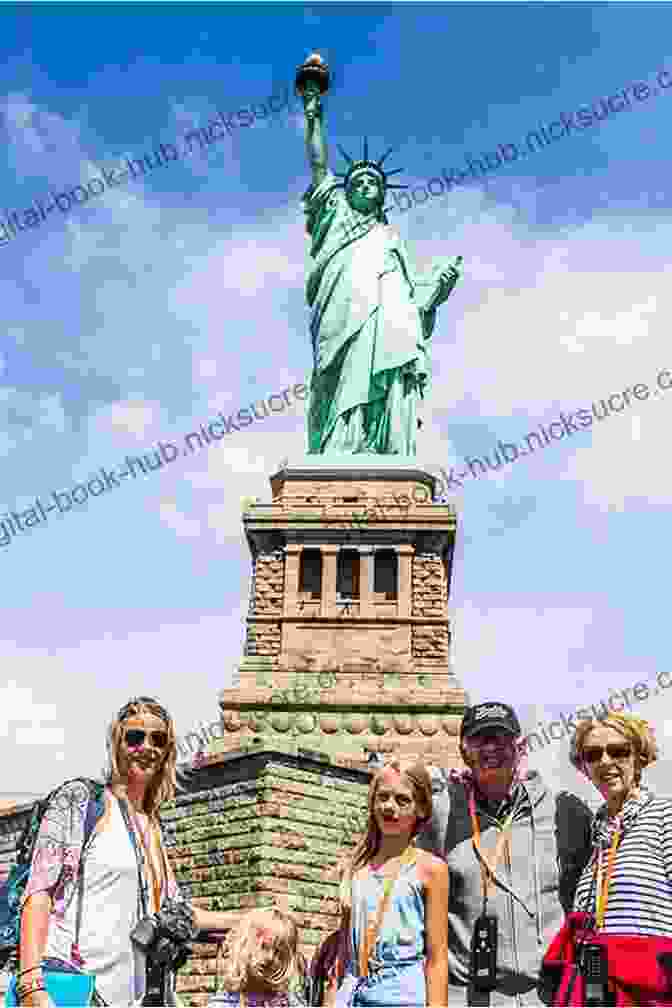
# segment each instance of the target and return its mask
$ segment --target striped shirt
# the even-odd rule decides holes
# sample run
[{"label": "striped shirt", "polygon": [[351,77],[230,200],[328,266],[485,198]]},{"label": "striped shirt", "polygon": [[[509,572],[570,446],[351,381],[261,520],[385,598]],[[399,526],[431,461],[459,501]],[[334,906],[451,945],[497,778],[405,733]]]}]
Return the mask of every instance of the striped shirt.
[{"label": "striped shirt", "polygon": [[[641,787],[639,796],[627,799],[622,811],[623,834],[617,851],[609,892],[603,932],[624,935],[654,935],[672,938],[672,799],[657,797]],[[582,873],[575,896],[574,909],[595,913],[595,852],[590,861]],[[606,806],[602,806],[595,816],[594,825],[595,834],[602,834],[603,846],[609,839],[609,834],[613,829],[613,822],[606,819]]]}]

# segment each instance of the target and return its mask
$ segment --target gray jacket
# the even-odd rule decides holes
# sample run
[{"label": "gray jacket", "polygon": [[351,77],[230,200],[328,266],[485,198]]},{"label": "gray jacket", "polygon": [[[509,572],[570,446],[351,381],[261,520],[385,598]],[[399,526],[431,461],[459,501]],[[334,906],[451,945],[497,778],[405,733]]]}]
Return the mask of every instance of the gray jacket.
[{"label": "gray jacket", "polygon": [[[510,830],[510,860],[504,852],[496,869],[498,884],[490,889],[488,911],[498,917],[498,983],[489,1003],[504,1004],[521,994],[520,1004],[538,1003],[534,994],[543,953],[563,922],[564,912],[571,910],[574,891],[582,869],[590,856],[590,811],[581,800],[565,792],[554,794],[546,788],[537,772],[530,772],[521,785],[525,793]],[[449,865],[450,877],[448,953],[452,1004],[465,1004],[469,978],[471,938],[475,921],[482,911],[482,888],[481,873],[472,843],[472,827],[464,783],[445,781],[444,791],[434,795],[432,820],[418,839],[418,845],[440,856]],[[498,832],[497,820],[477,802],[483,850],[492,853]]]}]

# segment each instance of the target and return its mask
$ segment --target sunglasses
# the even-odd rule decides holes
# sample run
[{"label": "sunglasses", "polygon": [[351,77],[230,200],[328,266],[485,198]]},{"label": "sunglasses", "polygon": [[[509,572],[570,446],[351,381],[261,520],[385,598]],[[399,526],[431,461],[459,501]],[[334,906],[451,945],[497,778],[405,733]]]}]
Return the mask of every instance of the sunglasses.
[{"label": "sunglasses", "polygon": [[158,749],[165,749],[168,744],[168,733],[164,731],[152,731],[148,733],[144,730],[138,729],[128,729],[125,734],[124,738],[126,743],[129,747],[135,747],[140,746],[148,735],[153,746]]},{"label": "sunglasses", "polygon": [[586,747],[581,754],[583,761],[589,764],[593,764],[599,762],[602,758],[605,751],[612,760],[624,760],[628,758],[632,755],[632,749],[630,745],[626,744],[609,744],[605,747],[599,746],[594,746]]}]

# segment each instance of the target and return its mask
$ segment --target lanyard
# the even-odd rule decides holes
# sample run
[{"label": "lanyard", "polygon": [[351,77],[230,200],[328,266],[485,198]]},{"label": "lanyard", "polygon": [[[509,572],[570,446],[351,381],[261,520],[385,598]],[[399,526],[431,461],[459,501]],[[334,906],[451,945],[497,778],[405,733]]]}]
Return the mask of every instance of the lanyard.
[{"label": "lanyard", "polygon": [[[163,886],[162,872],[157,872],[156,867],[156,860],[154,856],[154,852],[156,848],[155,839],[155,827],[150,818],[148,818],[148,823],[147,834],[143,830],[137,816],[133,813],[133,820],[140,838],[145,857],[145,862],[151,876],[155,908],[155,912],[158,912],[161,908],[162,899],[161,898]],[[163,870],[163,865],[161,855],[161,849],[159,853],[161,867]]]},{"label": "lanyard", "polygon": [[509,842],[509,833],[513,821],[515,806],[509,813],[502,824],[498,824],[501,831],[491,858],[486,857],[481,845],[481,836],[473,787],[469,792],[469,809],[472,825],[473,834],[472,841],[477,852],[481,873],[483,900],[483,913],[486,913],[490,890],[494,884],[495,878],[494,874],[498,863],[505,848]]},{"label": "lanyard", "polygon": [[359,976],[368,977],[370,955],[374,948],[383,919],[390,901],[392,890],[404,865],[410,865],[416,861],[416,848],[408,846],[400,857],[398,866],[392,874],[385,878],[382,895],[375,918],[368,923],[359,952]]},{"label": "lanyard", "polygon": [[609,896],[609,892],[614,868],[616,852],[622,835],[620,822],[614,832],[613,838],[610,846],[606,870],[604,872],[604,852],[601,843],[598,850],[594,872],[596,882],[596,925],[598,929],[603,929]]},{"label": "lanyard", "polygon": [[149,915],[148,904],[148,896],[146,879],[142,867],[142,858],[139,849],[135,830],[132,824],[127,799],[119,797],[118,801],[135,856],[138,875],[140,906],[139,919]]}]

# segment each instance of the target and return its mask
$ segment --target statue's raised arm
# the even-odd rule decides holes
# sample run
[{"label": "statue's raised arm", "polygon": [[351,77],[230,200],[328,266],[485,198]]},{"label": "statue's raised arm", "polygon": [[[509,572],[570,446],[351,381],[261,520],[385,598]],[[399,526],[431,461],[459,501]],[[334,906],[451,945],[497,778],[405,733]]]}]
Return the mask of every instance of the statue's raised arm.
[{"label": "statue's raised arm", "polygon": [[401,170],[383,167],[392,148],[376,160],[369,156],[368,139],[364,139],[362,158],[354,158],[337,145],[347,165],[343,173],[329,169],[322,115],[322,98],[329,88],[329,67],[316,52],[297,69],[296,90],[304,104],[306,148],[312,179],[302,201],[312,260],[305,293],[312,313],[310,325],[313,362],[307,420],[308,453],[333,456],[390,455],[411,459],[416,456],[416,433],[419,427],[418,406],[426,398],[431,370],[431,339],[438,309],[446,300],[458,281],[460,260],[439,264],[426,278],[417,273],[396,230],[388,222],[385,209],[387,189],[407,187],[389,180]]},{"label": "statue's raised arm", "polygon": [[320,185],[327,173],[327,149],[322,114],[321,96],[329,89],[329,70],[319,54],[315,53],[310,56],[297,72],[296,83],[297,92],[303,100],[305,120],[305,139],[309,166],[311,170],[313,186]]}]

